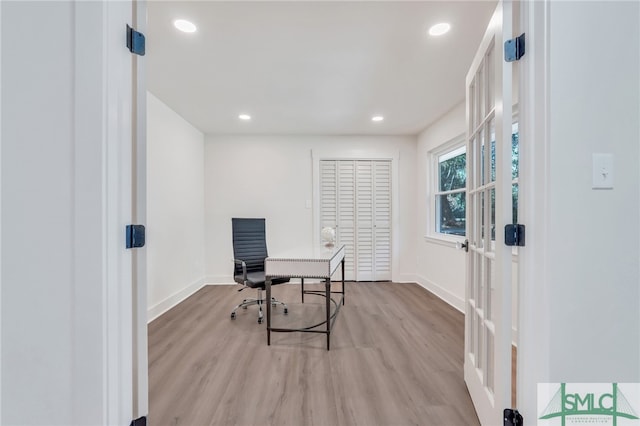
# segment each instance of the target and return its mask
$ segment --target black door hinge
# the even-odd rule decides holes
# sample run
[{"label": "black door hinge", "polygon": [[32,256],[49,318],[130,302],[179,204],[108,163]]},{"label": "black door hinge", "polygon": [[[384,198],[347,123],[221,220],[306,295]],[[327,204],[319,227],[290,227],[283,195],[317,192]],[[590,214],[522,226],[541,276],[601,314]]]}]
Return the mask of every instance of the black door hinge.
[{"label": "black door hinge", "polygon": [[126,225],[126,248],[139,248],[145,246],[145,237],[146,231],[144,225]]},{"label": "black door hinge", "polygon": [[519,224],[510,224],[505,226],[505,245],[510,246],[525,246],[525,225]]},{"label": "black door hinge", "polygon": [[523,418],[521,414],[515,409],[504,409],[504,421],[503,426],[523,426]]},{"label": "black door hinge", "polygon": [[137,419],[132,420],[130,426],[145,426],[147,425],[147,421],[146,416],[144,416]]},{"label": "black door hinge", "polygon": [[506,62],[511,62],[519,60],[525,53],[525,32],[519,36],[513,39],[505,41],[504,46],[504,53]]},{"label": "black door hinge", "polygon": [[138,55],[143,56],[145,55],[145,36],[128,25],[127,26],[127,34],[126,32],[127,47],[131,52]]}]

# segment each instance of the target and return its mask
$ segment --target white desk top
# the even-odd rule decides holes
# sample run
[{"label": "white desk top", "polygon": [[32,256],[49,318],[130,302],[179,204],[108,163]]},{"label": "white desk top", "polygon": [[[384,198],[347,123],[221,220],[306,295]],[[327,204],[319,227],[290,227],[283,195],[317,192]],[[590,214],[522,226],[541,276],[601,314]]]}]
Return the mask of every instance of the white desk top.
[{"label": "white desk top", "polygon": [[306,247],[284,251],[268,257],[265,261],[265,273],[267,277],[315,278],[330,278],[345,257],[345,245],[337,245],[332,247],[319,246],[313,247]]}]

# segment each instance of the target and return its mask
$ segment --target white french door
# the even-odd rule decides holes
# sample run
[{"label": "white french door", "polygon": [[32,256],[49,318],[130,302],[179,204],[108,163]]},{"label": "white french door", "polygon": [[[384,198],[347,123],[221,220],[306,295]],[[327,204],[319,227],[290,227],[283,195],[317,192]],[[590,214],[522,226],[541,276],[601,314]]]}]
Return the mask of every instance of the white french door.
[{"label": "white french door", "polygon": [[465,344],[464,377],[481,424],[486,425],[502,425],[502,410],[511,406],[511,328],[512,324],[511,297],[511,248],[504,244],[504,225],[511,223],[512,211],[511,139],[512,93],[511,64],[504,61],[503,42],[511,37],[512,5],[510,1],[499,1],[489,25],[466,78],[467,132],[467,230],[468,246],[465,315]]}]

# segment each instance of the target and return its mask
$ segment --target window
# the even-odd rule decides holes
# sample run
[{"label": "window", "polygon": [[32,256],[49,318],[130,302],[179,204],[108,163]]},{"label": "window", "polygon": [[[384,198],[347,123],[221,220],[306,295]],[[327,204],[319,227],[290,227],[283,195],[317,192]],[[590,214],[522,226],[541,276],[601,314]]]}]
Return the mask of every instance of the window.
[{"label": "window", "polygon": [[514,122],[512,126],[512,223],[517,223],[518,215],[518,189],[519,167],[519,135],[518,122]]},{"label": "window", "polygon": [[465,236],[466,204],[466,149],[464,145],[454,148],[434,156],[437,162],[437,172],[435,198],[435,227],[436,233]]},{"label": "window", "polygon": [[[458,139],[452,143],[446,144],[445,148],[431,154],[432,162],[435,172],[432,206],[434,213],[435,225],[430,232],[434,236],[450,235],[455,236],[465,236],[466,232],[466,148],[463,141]],[[519,149],[519,141],[518,122],[514,121],[512,128],[511,146],[512,150],[512,165],[511,169],[512,183],[512,222],[517,224],[518,212],[518,205]],[[493,139],[490,144],[490,166],[492,177],[492,181],[495,180],[495,143]],[[493,226],[495,222],[495,189],[491,193],[492,230],[491,237],[495,241],[495,230]]]},{"label": "window", "polygon": [[[512,194],[512,223],[517,223],[518,213],[518,201],[519,189],[518,185],[519,169],[519,137],[518,122],[514,121],[512,125],[511,146],[512,155],[511,160]],[[490,144],[491,150],[490,164],[491,174],[491,181],[495,181],[495,135],[492,131]],[[495,242],[495,189],[491,193],[491,240]]]}]

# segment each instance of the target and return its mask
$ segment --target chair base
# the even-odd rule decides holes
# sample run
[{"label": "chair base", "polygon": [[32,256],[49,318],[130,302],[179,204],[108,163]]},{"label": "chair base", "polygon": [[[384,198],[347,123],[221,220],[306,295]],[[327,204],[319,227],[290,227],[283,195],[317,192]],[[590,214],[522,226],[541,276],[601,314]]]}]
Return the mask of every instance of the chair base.
[{"label": "chair base", "polygon": [[[261,324],[264,317],[262,309],[262,305],[266,303],[266,299],[262,297],[262,289],[258,288],[258,298],[252,298],[244,299],[243,302],[235,306],[231,313],[230,318],[235,321],[236,317],[236,311],[240,308],[247,309],[248,306],[254,305],[258,305],[258,323]],[[279,301],[272,297],[271,300],[272,306],[278,305],[282,305],[284,309],[284,314],[287,315],[288,313],[288,309],[287,305],[283,302]]]}]

